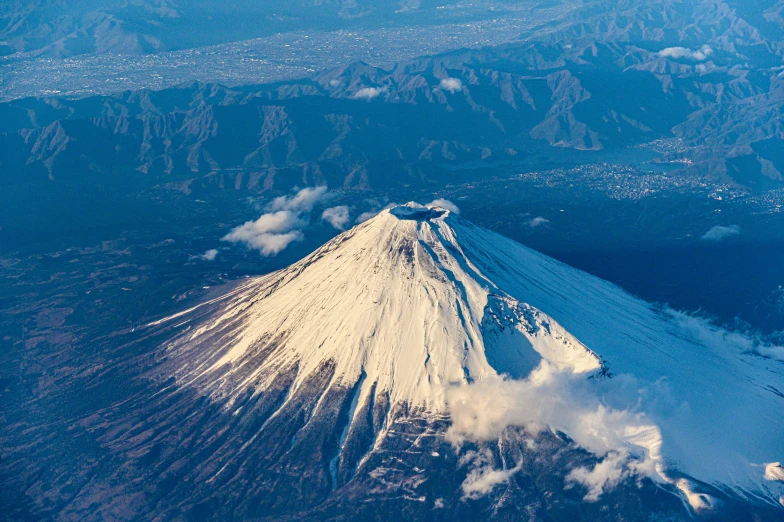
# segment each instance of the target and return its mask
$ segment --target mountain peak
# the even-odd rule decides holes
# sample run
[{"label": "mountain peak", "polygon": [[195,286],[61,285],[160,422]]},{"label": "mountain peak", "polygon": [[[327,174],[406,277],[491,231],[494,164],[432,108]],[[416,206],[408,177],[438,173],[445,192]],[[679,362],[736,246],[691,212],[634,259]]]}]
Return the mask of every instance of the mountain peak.
[{"label": "mountain peak", "polygon": [[[399,419],[448,419],[455,416],[450,399],[456,391],[487,383],[490,397],[498,383],[545,383],[549,388],[514,411],[542,416],[554,431],[584,430],[612,404],[625,409],[611,425],[618,429],[606,439],[590,430],[583,440],[604,446],[610,441],[632,449],[649,465],[647,473],[682,490],[695,509],[709,505],[704,496],[691,492],[691,481],[671,479],[670,467],[705,484],[735,488],[742,497],[749,490],[775,504],[781,488],[764,475],[763,463],[781,461],[780,435],[784,422],[775,408],[784,380],[781,364],[771,365],[748,347],[732,344],[730,337],[716,342],[716,333],[688,318],[663,312],[609,284],[472,224],[442,206],[411,203],[390,208],[334,238],[306,258],[278,272],[246,280],[223,297],[206,303],[207,317],[168,344],[169,369],[179,383],[239,414],[253,401],[265,404],[263,425],[254,433],[327,431],[336,437],[331,483],[356,471],[372,449],[379,446]],[[563,393],[555,408],[581,408],[578,420],[547,410],[552,396]],[[460,425],[472,428],[485,413],[474,410]],[[472,410],[471,398],[460,406]],[[504,396],[514,403],[517,392]],[[627,427],[617,419],[633,419]]]},{"label": "mountain peak", "polygon": [[437,205],[421,205],[414,202],[410,202],[403,205],[396,206],[384,211],[401,220],[406,220],[427,221],[445,218],[451,214],[450,210]]},{"label": "mountain peak", "polygon": [[284,270],[251,280],[238,289],[211,321],[187,336],[187,344],[218,343],[217,349],[206,351],[185,369],[182,378],[198,383],[207,391],[235,399],[251,388],[263,388],[279,375],[296,369],[298,387],[327,364],[335,368],[331,386],[353,388],[361,382],[358,399],[362,403],[370,392],[388,395],[393,404],[431,412],[444,412],[447,388],[501,374],[524,377],[543,359],[578,372],[599,370],[599,358],[546,314],[507,295],[473,265],[456,239],[466,225],[447,208],[409,203],[382,211],[378,216],[343,233],[306,258]]}]

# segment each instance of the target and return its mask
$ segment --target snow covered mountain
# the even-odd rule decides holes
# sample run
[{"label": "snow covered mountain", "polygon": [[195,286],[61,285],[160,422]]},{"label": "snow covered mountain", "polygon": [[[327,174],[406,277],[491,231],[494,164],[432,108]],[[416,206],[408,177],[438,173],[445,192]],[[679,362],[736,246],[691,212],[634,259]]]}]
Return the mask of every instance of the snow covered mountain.
[{"label": "snow covered mountain", "polygon": [[155,509],[170,515],[199,508],[212,517],[362,518],[386,508],[410,513],[412,519],[476,517],[554,519],[562,518],[647,520],[653,512],[675,520],[705,513],[717,518],[757,517],[774,520],[784,515],[784,472],[778,462],[784,459],[784,365],[781,347],[767,346],[717,329],[698,319],[649,305],[614,286],[469,223],[447,208],[409,204],[389,209],[333,239],[305,259],[280,272],[246,280],[227,294],[149,326],[177,330],[154,374],[167,384],[144,404],[149,414],[106,437],[107,446],[138,459],[156,455],[143,473],[173,480]]},{"label": "snow covered mountain", "polygon": [[[372,391],[388,394],[391,404],[407,404],[409,409],[442,413],[446,411],[445,393],[450,387],[497,375],[499,371],[525,377],[544,358],[560,368],[583,374],[600,369],[600,359],[543,312],[518,301],[495,286],[460,250],[454,230],[447,225],[448,209],[399,206],[333,240],[304,261],[273,275],[252,280],[229,298],[223,310],[184,338],[186,349],[197,353],[179,373],[178,378],[234,400],[252,387],[263,389],[282,372],[297,369],[294,389],[326,363],[335,365],[331,386],[356,389],[356,402],[366,404]],[[215,335],[222,339],[219,350],[197,350],[203,342],[214,346]]]}]

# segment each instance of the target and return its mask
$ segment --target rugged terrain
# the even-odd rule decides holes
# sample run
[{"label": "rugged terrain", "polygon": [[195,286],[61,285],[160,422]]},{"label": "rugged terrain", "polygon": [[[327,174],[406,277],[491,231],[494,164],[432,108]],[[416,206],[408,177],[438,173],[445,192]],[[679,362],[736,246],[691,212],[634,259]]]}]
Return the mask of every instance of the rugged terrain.
[{"label": "rugged terrain", "polygon": [[783,176],[781,113],[784,81],[777,66],[781,50],[775,42],[736,37],[733,26],[719,35],[694,35],[680,48],[653,40],[608,40],[580,34],[567,40],[539,41],[448,54],[404,62],[389,71],[359,63],[318,74],[309,79],[255,87],[230,88],[206,84],[188,85],[156,92],[144,91],[81,99],[25,99],[2,104],[0,179],[7,183],[71,176],[128,176],[133,172],[144,172],[157,182],[237,185],[260,191],[302,184],[326,183],[334,187],[381,188],[400,184],[435,185],[455,181],[455,164],[540,164],[567,151],[610,151],[662,139],[678,138],[683,146],[672,148],[660,161],[680,166],[691,175],[717,177],[764,189]]}]

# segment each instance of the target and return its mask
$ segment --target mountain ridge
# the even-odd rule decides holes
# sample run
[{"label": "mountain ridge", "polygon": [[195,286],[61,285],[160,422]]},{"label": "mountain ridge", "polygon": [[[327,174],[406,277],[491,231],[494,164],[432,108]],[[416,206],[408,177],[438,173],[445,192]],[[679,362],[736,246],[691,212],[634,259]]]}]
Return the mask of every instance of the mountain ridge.
[{"label": "mountain ridge", "polygon": [[[684,47],[661,49],[661,45],[594,41],[582,37],[569,44],[533,41],[477,50],[467,50],[403,62],[388,70],[357,63],[318,73],[311,78],[260,86],[236,87],[194,83],[160,91],[142,91],[74,100],[62,99],[18,100],[0,105],[3,155],[0,159],[0,178],[22,171],[26,179],[69,178],[75,175],[126,175],[138,172],[161,183],[222,184],[258,192],[286,189],[302,182],[363,189],[405,185],[420,186],[436,184],[455,175],[452,166],[469,163],[492,166],[572,150],[593,152],[629,148],[661,139],[678,139],[684,147],[663,154],[658,162],[676,165],[687,175],[710,176],[733,184],[744,183],[736,164],[745,163],[761,182],[782,182],[784,163],[779,152],[784,84],[778,69],[747,63],[754,59],[730,50],[701,51]],[[106,143],[100,150],[87,148],[88,142]]]}]

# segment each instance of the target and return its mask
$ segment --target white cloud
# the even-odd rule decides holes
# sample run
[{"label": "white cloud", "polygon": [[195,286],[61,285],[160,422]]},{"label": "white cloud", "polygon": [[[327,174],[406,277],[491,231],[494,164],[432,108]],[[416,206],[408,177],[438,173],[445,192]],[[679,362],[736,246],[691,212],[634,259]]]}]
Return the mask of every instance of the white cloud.
[{"label": "white cloud", "polygon": [[349,222],[349,210],[347,206],[336,206],[324,210],[322,214],[322,220],[326,221],[332,225],[335,228],[342,231]]},{"label": "white cloud", "polygon": [[209,249],[200,256],[203,260],[211,261],[215,260],[218,254],[219,253],[217,249]]},{"label": "white cloud", "polygon": [[[637,410],[645,390],[630,376],[617,375],[610,379],[587,379],[583,376],[559,370],[545,361],[524,380],[513,380],[497,377],[450,389],[447,396],[452,423],[446,434],[446,439],[458,447],[466,441],[495,441],[509,426],[523,426],[530,435],[535,436],[547,428],[562,431],[570,436],[577,445],[604,459],[591,470],[577,468],[567,481],[581,484],[589,489],[585,500],[596,500],[602,492],[613,487],[623,477],[634,475],[656,476],[660,457],[658,452],[661,436],[659,429]],[[667,397],[666,385],[657,382],[651,396]],[[481,485],[499,475],[489,475],[486,481],[479,481],[483,474],[478,472],[472,480]],[[483,489],[472,485],[470,490],[477,494]]]},{"label": "white cloud", "polygon": [[295,212],[310,212],[316,203],[317,203],[325,197],[327,190],[327,186],[319,186],[315,187],[307,187],[298,191],[296,195],[292,196],[281,196],[273,200],[266,208],[267,211],[272,212],[283,210]]},{"label": "white cloud", "polygon": [[497,486],[507,482],[517,472],[521,469],[521,463],[510,469],[495,469],[492,464],[493,458],[492,453],[486,449],[481,451],[469,451],[460,459],[459,464],[463,465],[470,463],[471,469],[467,477],[462,484],[463,498],[473,499],[477,499],[489,493]]},{"label": "white cloud", "polygon": [[677,59],[684,58],[699,61],[703,61],[713,54],[713,51],[711,47],[707,45],[703,45],[699,50],[693,50],[683,47],[670,47],[659,51],[658,55],[661,57],[665,57]]},{"label": "white cloud", "polygon": [[273,256],[279,253],[286,248],[292,243],[304,240],[304,234],[299,230],[278,234],[261,234],[251,239],[247,244],[257,250],[264,256]]},{"label": "white cloud", "polygon": [[377,97],[381,94],[387,92],[388,88],[385,86],[381,88],[373,87],[365,87],[358,90],[351,98],[360,99],[371,100]]},{"label": "white cloud", "polygon": [[306,227],[308,222],[301,218],[298,213],[286,210],[282,210],[277,212],[264,214],[254,221],[249,221],[233,230],[221,239],[233,243],[244,243],[250,248],[257,249],[263,256],[270,256],[275,255],[287,247],[293,242],[304,240],[304,235],[298,229]]},{"label": "white cloud", "polygon": [[628,455],[624,452],[616,452],[612,451],[607,454],[603,460],[598,463],[590,471],[585,467],[579,467],[571,471],[566,478],[567,482],[580,484],[588,489],[588,493],[584,496],[584,500],[588,502],[595,502],[607,490],[611,489],[620,483],[624,479],[630,475],[631,471],[627,465]]},{"label": "white cloud", "polygon": [[434,508],[437,509],[441,509],[445,507],[444,499],[442,498],[437,498],[434,503]]},{"label": "white cloud", "polygon": [[727,238],[739,235],[741,231],[739,225],[733,225],[727,226],[717,225],[708,230],[700,239],[702,240],[718,242]]},{"label": "white cloud", "polygon": [[543,217],[535,217],[528,222],[528,226],[532,228],[536,228],[542,225],[549,223],[549,220]]},{"label": "white cloud", "polygon": [[437,206],[445,209],[456,214],[460,214],[460,211],[456,204],[455,204],[449,200],[441,198],[437,198],[426,205],[427,206]]},{"label": "white cloud", "polygon": [[310,213],[315,205],[327,198],[327,186],[304,188],[292,196],[282,196],[275,199],[265,207],[266,212],[254,221],[249,221],[235,228],[221,240],[234,243],[243,243],[249,248],[257,250],[264,256],[274,256],[294,242],[302,241],[305,237],[301,230],[310,224]]},{"label": "white cloud", "polygon": [[298,214],[287,210],[282,210],[277,212],[262,214],[256,221],[249,221],[242,225],[232,230],[226,237],[228,241],[246,241],[253,236],[265,233],[284,233],[293,229],[302,228],[308,224],[300,218]]},{"label": "white cloud", "polygon": [[463,85],[461,80],[457,78],[452,78],[448,77],[441,80],[439,85],[441,89],[446,90],[452,93],[461,90]]}]

